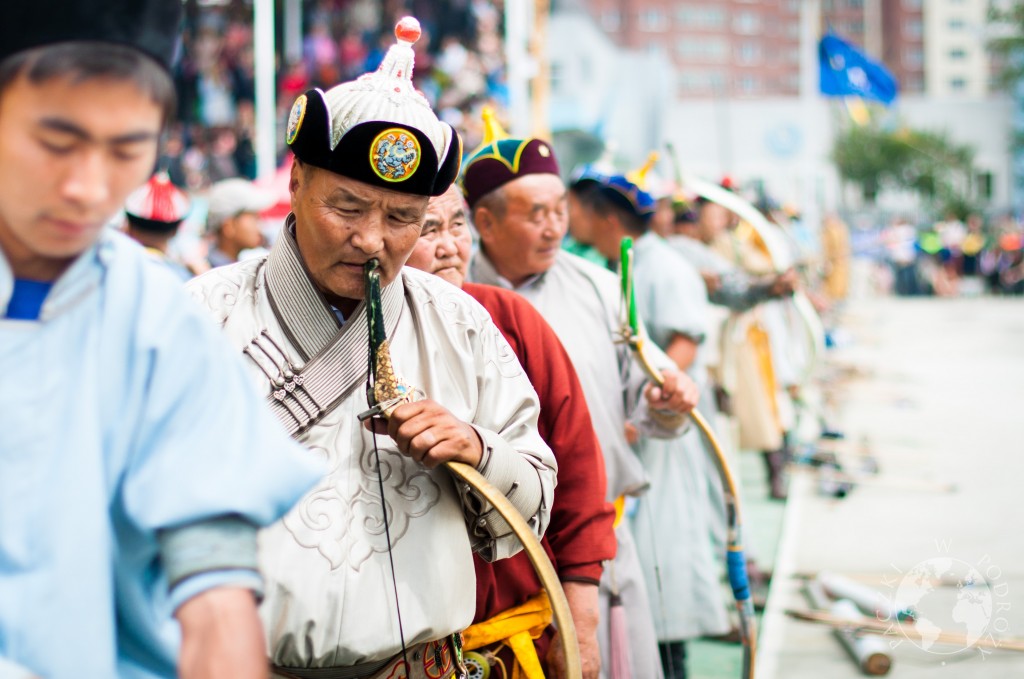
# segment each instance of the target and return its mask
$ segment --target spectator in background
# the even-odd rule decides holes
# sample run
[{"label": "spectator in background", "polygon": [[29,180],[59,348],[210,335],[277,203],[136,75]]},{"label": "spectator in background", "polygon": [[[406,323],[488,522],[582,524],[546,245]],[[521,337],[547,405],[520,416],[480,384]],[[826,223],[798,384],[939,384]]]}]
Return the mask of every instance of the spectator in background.
[{"label": "spectator in background", "polygon": [[188,280],[194,275],[187,267],[168,256],[170,240],[175,236],[180,225],[190,210],[190,202],[186,194],[172,184],[167,174],[160,172],[151,177],[148,182],[128,196],[125,206],[127,235],[142,245],[151,257],[165,265],[184,281]]},{"label": "spectator in background", "polygon": [[892,267],[895,280],[895,291],[897,295],[904,296],[916,295],[920,293],[920,287],[917,280],[916,261],[917,256],[916,245],[917,234],[915,228],[905,218],[896,218],[886,230],[883,236],[889,262]]},{"label": "spectator in background", "polygon": [[239,177],[218,182],[211,187],[208,197],[207,229],[214,239],[214,245],[209,252],[208,259],[211,267],[218,267],[237,262],[244,251],[262,247],[264,240],[260,227],[259,214],[273,204],[273,198],[248,181]]},{"label": "spectator in background", "polygon": [[[392,40],[390,27],[397,18],[411,12],[424,18],[424,38],[416,44],[415,82],[442,119],[454,125],[464,137],[467,150],[475,147],[483,132],[475,125],[484,104],[501,109],[507,103],[500,4],[489,0],[415,0],[403,3],[387,0],[307,0],[304,4],[302,58],[293,64],[282,58],[277,76],[278,121],[282,123],[295,99],[312,86],[326,88],[377,67]],[[180,148],[174,151],[178,167],[165,166],[178,186],[198,191],[227,176],[255,177],[254,127],[251,123],[255,92],[252,14],[246,3],[233,2],[222,5],[194,6],[186,27],[181,59],[175,73],[181,127]],[[235,137],[234,172],[222,151],[231,146],[221,131],[230,129]]]},{"label": "spectator in background", "polygon": [[966,226],[966,233],[961,243],[960,282],[960,291],[961,295],[975,296],[981,294],[984,290],[984,281],[981,275],[981,261],[984,255],[984,251],[989,247],[984,230],[984,223],[981,216],[977,214],[968,215]]}]

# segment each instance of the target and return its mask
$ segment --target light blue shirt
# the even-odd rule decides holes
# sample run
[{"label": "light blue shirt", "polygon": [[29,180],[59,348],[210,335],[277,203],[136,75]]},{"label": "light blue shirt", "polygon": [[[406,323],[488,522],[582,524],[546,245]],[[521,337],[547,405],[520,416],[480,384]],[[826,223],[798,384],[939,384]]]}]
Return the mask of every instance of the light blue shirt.
[{"label": "light blue shirt", "polygon": [[[211,571],[184,580],[171,593],[159,554],[157,531],[233,515],[263,527],[281,517],[318,478],[322,470],[309,453],[288,438],[257,395],[241,361],[206,314],[188,298],[174,274],[148,260],[142,249],[120,234],[107,232],[54,283],[36,321],[0,320],[0,678],[23,676],[14,667],[51,679],[90,677],[174,677],[179,631],[172,615],[175,607],[199,591],[229,583],[251,584],[237,570]],[[0,252],[0,309],[6,309],[14,287],[10,266]]]}]

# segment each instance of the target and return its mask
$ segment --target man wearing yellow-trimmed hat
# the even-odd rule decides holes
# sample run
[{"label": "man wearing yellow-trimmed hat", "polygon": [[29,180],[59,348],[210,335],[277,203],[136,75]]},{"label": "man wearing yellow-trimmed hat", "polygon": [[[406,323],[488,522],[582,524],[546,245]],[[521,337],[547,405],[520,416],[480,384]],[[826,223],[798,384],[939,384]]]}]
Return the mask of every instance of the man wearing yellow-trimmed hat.
[{"label": "man wearing yellow-trimmed hat", "polygon": [[[477,468],[518,509],[540,536],[546,526],[554,489],[554,457],[537,432],[538,405],[535,393],[503,337],[482,308],[447,282],[403,265],[417,242],[429,198],[445,193],[457,175],[462,153],[456,132],[438,119],[412,84],[413,44],[419,37],[419,24],[407,17],[396,27],[397,40],[376,72],[325,91],[310,90],[296,100],[288,120],[287,141],[296,156],[290,182],[292,213],[269,256],[213,270],[189,284],[194,294],[220,323],[238,350],[244,352],[274,412],[292,435],[329,463],[330,471],[290,516],[262,533],[260,562],[268,580],[262,612],[274,675],[280,677],[450,677],[458,670],[459,632],[471,623],[475,604],[472,552],[493,560],[514,554],[521,547],[500,516],[467,486],[454,483],[441,463],[457,460]],[[370,303],[379,311],[396,372],[420,398],[393,408],[384,428],[364,426],[357,418],[366,411],[367,355],[371,340],[367,316]],[[366,266],[377,259],[382,290],[378,304],[364,289]]]},{"label": "man wearing yellow-trimmed hat", "polygon": [[[552,327],[570,355],[582,385],[606,465],[609,502],[643,493],[648,484],[642,465],[630,447],[626,432],[628,423],[644,435],[671,439],[683,431],[686,413],[696,405],[699,394],[695,384],[658,351],[659,366],[667,377],[663,390],[647,382],[640,365],[614,340],[621,325],[619,280],[611,272],[560,249],[568,221],[567,193],[551,146],[541,139],[509,139],[492,120],[484,143],[468,161],[461,182],[482,244],[470,267],[470,280],[513,289],[533,304]],[[576,592],[580,609],[599,606],[601,619],[596,633],[601,648],[601,665],[610,668],[613,631],[608,626],[613,602],[622,601],[628,620],[627,641],[614,647],[627,651],[633,677],[661,677],[661,669],[647,592],[627,521],[617,526],[618,550],[611,568],[606,568],[600,587]]]}]

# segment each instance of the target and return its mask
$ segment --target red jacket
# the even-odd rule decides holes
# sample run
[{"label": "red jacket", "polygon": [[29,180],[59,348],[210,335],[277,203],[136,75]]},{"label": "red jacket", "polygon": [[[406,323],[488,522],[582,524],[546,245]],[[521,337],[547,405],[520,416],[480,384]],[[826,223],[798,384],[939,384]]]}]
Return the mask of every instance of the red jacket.
[{"label": "red jacket", "polygon": [[[531,304],[514,292],[497,287],[466,283],[462,289],[485,307],[511,346],[538,394],[541,409],[538,427],[541,435],[554,452],[558,465],[557,484],[548,527],[542,542],[562,581],[579,581],[597,584],[602,572],[602,562],[614,558],[616,541],[613,529],[614,509],[605,499],[606,480],[604,463],[582,389],[569,357],[552,329]],[[475,622],[486,620],[498,613],[523,603],[540,590],[540,583],[525,553],[489,564],[476,557],[477,595]]]}]

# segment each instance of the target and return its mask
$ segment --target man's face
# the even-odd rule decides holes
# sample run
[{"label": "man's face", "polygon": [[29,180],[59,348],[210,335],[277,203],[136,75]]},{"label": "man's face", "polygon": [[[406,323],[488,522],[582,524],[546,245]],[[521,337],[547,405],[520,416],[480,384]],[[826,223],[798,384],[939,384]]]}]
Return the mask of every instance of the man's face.
[{"label": "man's face", "polygon": [[593,246],[604,257],[614,262],[619,260],[621,242],[626,233],[619,220],[611,213],[599,215],[592,211],[594,216],[592,224]]},{"label": "man's face", "polygon": [[420,236],[406,265],[431,273],[461,288],[466,276],[472,248],[472,235],[467,223],[463,198],[457,187],[453,185],[444,195],[429,200]]},{"label": "man's face", "polygon": [[263,244],[263,237],[260,227],[259,215],[252,212],[243,212],[224,221],[221,227],[221,233],[241,250],[257,248]]},{"label": "man's face", "polygon": [[731,217],[731,213],[724,207],[715,203],[707,202],[702,205],[700,211],[698,225],[698,230],[701,240],[705,242],[710,242],[728,229]]},{"label": "man's face", "polygon": [[20,76],[0,94],[0,245],[19,275],[44,280],[56,278],[76,256],[88,249],[131,192],[146,180],[155,162],[163,115],[160,106],[132,83],[107,79],[97,79],[76,83],[63,76],[35,84]]},{"label": "man's face", "polygon": [[292,210],[296,219],[296,237],[301,254],[316,286],[344,313],[351,311],[364,296],[363,267],[371,258],[379,259],[382,286],[395,280],[416,243],[427,204],[428,198],[379,188],[318,168],[297,162],[293,165],[290,184]]},{"label": "man's face", "polygon": [[479,206],[474,215],[483,247],[499,273],[515,285],[519,285],[529,277],[547,271],[554,263],[567,229],[568,215],[566,189],[560,178],[553,174],[533,174],[518,178],[504,185],[505,201],[505,213],[496,215]]},{"label": "man's face", "polygon": [[657,200],[656,211],[650,222],[650,229],[657,234],[664,237],[671,235],[673,233],[674,211],[671,198],[661,198]]},{"label": "man's face", "polygon": [[568,229],[571,236],[579,243],[585,245],[593,245],[593,219],[594,215],[589,205],[582,200],[577,192],[571,190],[567,195],[568,214],[569,218]]}]

